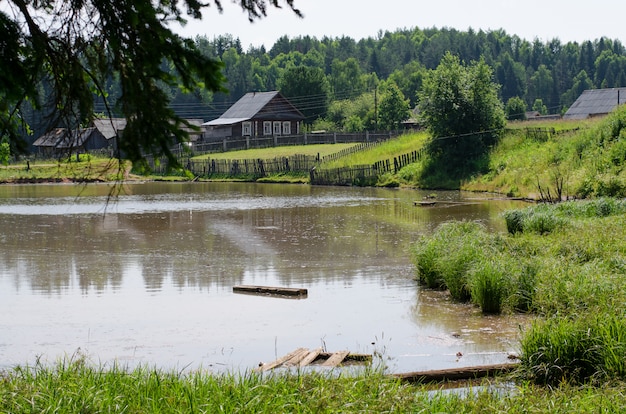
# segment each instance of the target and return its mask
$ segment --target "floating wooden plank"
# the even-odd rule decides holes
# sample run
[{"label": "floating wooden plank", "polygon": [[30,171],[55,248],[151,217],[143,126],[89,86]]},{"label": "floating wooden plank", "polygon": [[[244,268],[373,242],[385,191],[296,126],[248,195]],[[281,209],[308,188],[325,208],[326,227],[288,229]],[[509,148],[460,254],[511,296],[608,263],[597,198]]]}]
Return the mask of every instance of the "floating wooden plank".
[{"label": "floating wooden plank", "polygon": [[[349,353],[342,362],[345,366],[346,363],[364,363],[372,361],[372,354],[361,354]],[[314,362],[327,361],[334,353],[326,352],[321,352]]]},{"label": "floating wooden plank", "polygon": [[348,351],[342,351],[333,353],[323,352],[321,347],[310,351],[306,348],[299,348],[273,362],[264,364],[255,369],[258,371],[265,371],[281,367],[291,367],[295,366],[304,367],[314,365],[324,367],[336,367],[343,363],[349,363],[354,364],[371,362],[373,355],[363,354],[352,354]]},{"label": "floating wooden plank", "polygon": [[479,366],[448,369],[391,374],[391,377],[398,378],[405,381],[426,383],[431,382],[438,382],[458,380],[467,380],[471,379],[497,375],[513,371],[519,365],[516,363],[507,363],[503,364],[499,364]]},{"label": "floating wooden plank", "polygon": [[339,351],[341,352],[336,352],[331,355],[325,362],[321,364],[321,366],[326,367],[335,367],[342,363],[344,359],[349,353],[349,351]]},{"label": "floating wooden plank", "polygon": [[300,361],[299,365],[302,367],[310,364],[317,359],[322,351],[322,347],[318,348],[317,348],[312,351],[310,351],[306,357]]},{"label": "floating wooden plank", "polygon": [[238,293],[242,293],[260,295],[281,296],[300,297],[304,297],[308,295],[308,290],[304,288],[275,287],[265,286],[242,285],[233,286],[233,292]]},{"label": "floating wooden plank", "polygon": [[305,348],[300,348],[292,357],[283,363],[284,366],[295,366],[300,365],[300,362],[310,354],[309,350]]},{"label": "floating wooden plank", "polygon": [[294,351],[270,363],[264,364],[260,366],[255,370],[260,371],[265,371],[270,370],[277,367],[281,365],[285,362],[291,359],[291,358],[304,350],[308,350],[305,348],[299,348]]}]

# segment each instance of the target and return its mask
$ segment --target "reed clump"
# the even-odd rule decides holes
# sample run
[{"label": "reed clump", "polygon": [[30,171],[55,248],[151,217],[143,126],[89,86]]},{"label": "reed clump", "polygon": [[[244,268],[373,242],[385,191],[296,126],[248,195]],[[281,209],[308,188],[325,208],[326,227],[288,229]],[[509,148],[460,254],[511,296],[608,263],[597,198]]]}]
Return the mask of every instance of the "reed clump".
[{"label": "reed clump", "polygon": [[469,299],[485,313],[526,312],[542,317],[522,335],[522,365],[526,374],[536,382],[553,385],[561,381],[580,382],[626,379],[626,300],[626,240],[623,230],[626,226],[626,201],[601,197],[594,200],[539,205],[504,213],[508,233],[498,235],[490,234],[478,224],[449,222],[434,230],[432,235],[422,237],[413,247],[413,257],[419,281],[431,288],[430,280],[436,280],[436,288],[449,289],[451,296],[457,287],[449,284],[461,280],[469,295]]}]

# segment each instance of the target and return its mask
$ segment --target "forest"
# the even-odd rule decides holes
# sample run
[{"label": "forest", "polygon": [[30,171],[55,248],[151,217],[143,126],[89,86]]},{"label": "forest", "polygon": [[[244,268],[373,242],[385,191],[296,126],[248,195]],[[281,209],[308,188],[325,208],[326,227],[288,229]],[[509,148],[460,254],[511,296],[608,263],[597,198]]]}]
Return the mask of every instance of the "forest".
[{"label": "forest", "polygon": [[[199,92],[185,95],[172,89],[172,105],[178,114],[185,117],[215,119],[246,92],[280,90],[308,117],[308,124],[320,119],[326,120],[326,126],[347,130],[371,126],[350,124],[349,118],[363,120],[375,104],[374,92],[394,82],[413,109],[416,105],[417,95],[426,71],[436,68],[447,51],[456,56],[465,64],[482,59],[492,68],[495,82],[500,85],[499,96],[504,104],[512,98],[520,98],[528,108],[544,114],[562,114],[585,89],[620,87],[626,86],[626,50],[620,41],[603,38],[588,41],[563,43],[557,38],[544,42],[537,39],[529,41],[501,30],[490,31],[458,30],[446,28],[414,29],[381,32],[374,37],[357,40],[347,37],[318,39],[310,36],[291,38],[283,35],[268,51],[263,47],[250,47],[245,52],[239,39],[231,35],[221,35],[211,39],[203,35],[193,40],[204,53],[223,62],[228,92],[214,94]],[[286,74],[299,67],[324,76],[313,88],[294,88]]]}]

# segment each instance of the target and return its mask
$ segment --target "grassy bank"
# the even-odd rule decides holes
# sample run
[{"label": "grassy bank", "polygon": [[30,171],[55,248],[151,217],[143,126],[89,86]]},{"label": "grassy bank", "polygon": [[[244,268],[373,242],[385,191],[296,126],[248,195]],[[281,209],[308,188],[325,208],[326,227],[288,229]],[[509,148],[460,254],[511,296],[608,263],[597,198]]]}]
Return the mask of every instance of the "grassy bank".
[{"label": "grassy bank", "polygon": [[622,106],[607,117],[588,121],[558,121],[546,126],[555,130],[547,136],[538,136],[528,132],[525,128],[534,126],[528,123],[517,124],[489,154],[485,170],[463,180],[459,188],[472,191],[486,191],[525,197],[544,198],[549,194],[553,198],[559,196],[580,198],[608,196],[613,197],[622,197],[626,195],[626,106]]},{"label": "grassy bank", "polygon": [[75,157],[55,161],[53,160],[24,161],[18,164],[12,164],[8,166],[0,166],[0,182],[7,183],[28,183],[51,182],[101,182],[120,181],[129,177],[130,163],[103,157],[99,157],[82,154],[77,161]]},{"label": "grassy bank", "polygon": [[537,205],[526,209],[509,211],[504,216],[509,234],[491,234],[479,224],[472,222],[451,222],[443,224],[431,235],[423,236],[413,247],[412,256],[420,283],[434,289],[448,289],[454,300],[473,302],[486,313],[511,312],[529,312],[540,317],[523,335],[521,344],[522,364],[526,377],[538,383],[555,385],[563,381],[579,383],[601,383],[614,380],[626,380],[626,255],[626,240],[623,236],[626,223],[626,201],[602,198],[596,200]]},{"label": "grassy bank", "polygon": [[[81,413],[109,412],[150,413],[267,413],[402,412],[443,412],[466,413],[493,412],[548,412],[553,413],[586,412],[623,412],[626,407],[622,385],[616,384],[602,388],[561,386],[553,388],[546,388],[525,384],[515,389],[477,387],[467,395],[432,391],[424,386],[402,383],[374,372],[357,377],[333,377],[324,374],[278,375],[263,376],[259,374],[225,375],[215,376],[200,372],[185,374],[142,368],[131,370],[94,368],[80,361],[61,363],[54,368],[32,367],[17,368],[0,375],[0,411],[14,413],[50,412]],[[490,386],[485,382],[479,385]]]}]

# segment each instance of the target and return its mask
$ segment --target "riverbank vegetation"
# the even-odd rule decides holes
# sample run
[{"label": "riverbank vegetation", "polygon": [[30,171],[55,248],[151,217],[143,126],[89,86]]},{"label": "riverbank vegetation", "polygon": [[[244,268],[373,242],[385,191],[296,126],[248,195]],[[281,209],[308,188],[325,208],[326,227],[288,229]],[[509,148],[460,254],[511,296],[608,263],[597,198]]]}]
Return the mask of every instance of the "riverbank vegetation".
[{"label": "riverbank vegetation", "polygon": [[521,347],[522,370],[526,378],[541,384],[557,385],[563,380],[574,383],[601,382],[626,379],[626,324],[623,319],[626,312],[626,241],[622,235],[626,223],[626,201],[610,198],[600,198],[586,201],[573,201],[557,204],[541,204],[521,210],[513,210],[505,213],[508,235],[489,233],[480,224],[473,222],[449,222],[438,227],[432,235],[425,235],[413,245],[412,255],[419,281],[428,288],[448,290],[455,301],[470,301],[481,307],[484,313],[527,312],[540,317],[522,334]]},{"label": "riverbank vegetation", "polygon": [[623,385],[614,384],[601,388],[584,388],[563,384],[553,388],[539,387],[525,382],[515,389],[505,383],[479,383],[465,393],[437,392],[438,388],[401,382],[374,371],[357,377],[318,374],[264,375],[256,373],[237,375],[212,375],[199,371],[186,374],[179,372],[145,368],[126,370],[118,368],[95,368],[81,360],[60,362],[56,367],[20,367],[0,375],[0,411],[13,413],[52,412],[99,412],[166,413],[193,412],[222,413],[241,412],[246,413],[269,412],[331,413],[338,412],[444,412],[467,413],[490,412],[533,412],[558,413],[581,412],[623,412],[626,408],[626,401],[623,397]]}]

